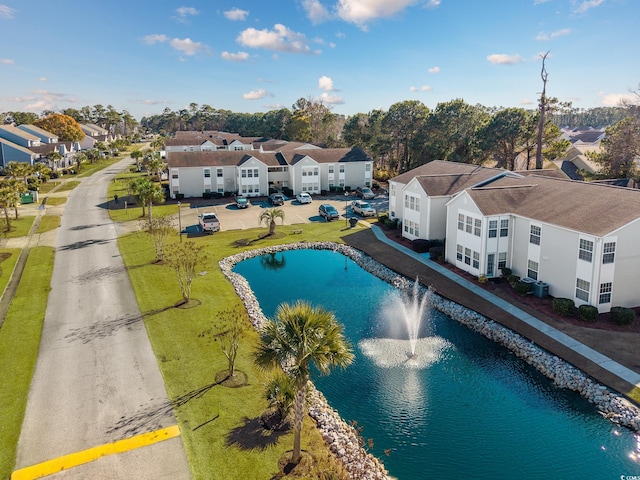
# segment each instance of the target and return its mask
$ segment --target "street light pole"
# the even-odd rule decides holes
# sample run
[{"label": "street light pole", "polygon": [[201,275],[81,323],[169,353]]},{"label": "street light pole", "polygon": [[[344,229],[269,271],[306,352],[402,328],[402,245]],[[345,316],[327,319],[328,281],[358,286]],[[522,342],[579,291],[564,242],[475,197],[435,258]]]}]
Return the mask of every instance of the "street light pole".
[{"label": "street light pole", "polygon": [[182,243],[182,235],[181,216],[181,203],[179,200],[177,203],[178,208],[179,224],[179,229],[180,243]]},{"label": "street light pole", "polygon": [[347,227],[349,223],[348,214],[348,192],[345,188],[345,224]]}]

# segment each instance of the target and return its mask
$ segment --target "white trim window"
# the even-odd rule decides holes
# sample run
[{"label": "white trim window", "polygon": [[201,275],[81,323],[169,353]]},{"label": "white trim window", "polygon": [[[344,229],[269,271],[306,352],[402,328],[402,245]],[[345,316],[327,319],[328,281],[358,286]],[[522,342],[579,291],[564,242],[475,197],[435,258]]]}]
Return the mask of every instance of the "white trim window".
[{"label": "white trim window", "polygon": [[528,262],[527,277],[537,281],[538,277],[538,272],[539,266],[538,262],[536,262],[532,260],[528,260]]},{"label": "white trim window", "polygon": [[507,267],[507,252],[499,252],[498,257],[498,268],[499,270]]},{"label": "white trim window", "polygon": [[536,245],[540,245],[541,237],[541,227],[536,225],[531,225],[530,228],[530,243]]},{"label": "white trim window", "polygon": [[463,261],[463,246],[459,244],[457,244],[456,247],[456,259],[459,261]]},{"label": "white trim window", "polygon": [[481,231],[482,223],[481,219],[474,219],[474,235],[480,237]]},{"label": "white trim window", "polygon": [[497,226],[498,224],[497,220],[489,220],[488,231],[488,238],[497,238]]},{"label": "white trim window", "polygon": [[577,278],[576,283],[576,298],[588,302],[589,300],[590,286],[590,282],[579,278]]},{"label": "white trim window", "polygon": [[458,216],[458,230],[463,231],[464,229],[465,216],[464,215],[459,213]]},{"label": "white trim window", "polygon": [[604,304],[611,303],[612,283],[610,282],[606,282],[608,283],[603,283],[600,285],[599,300],[599,304]]},{"label": "white trim window", "polygon": [[585,239],[579,239],[579,250],[578,259],[586,261],[590,263],[592,262],[593,252],[593,242]]},{"label": "white trim window", "polygon": [[615,262],[615,258],[616,242],[606,242],[603,246],[603,253],[602,264],[610,264]]},{"label": "white trim window", "polygon": [[500,237],[508,237],[509,233],[509,220],[507,219],[502,219],[500,222]]},{"label": "white trim window", "polygon": [[471,234],[473,231],[473,218],[469,216],[466,217],[466,221],[465,232]]}]

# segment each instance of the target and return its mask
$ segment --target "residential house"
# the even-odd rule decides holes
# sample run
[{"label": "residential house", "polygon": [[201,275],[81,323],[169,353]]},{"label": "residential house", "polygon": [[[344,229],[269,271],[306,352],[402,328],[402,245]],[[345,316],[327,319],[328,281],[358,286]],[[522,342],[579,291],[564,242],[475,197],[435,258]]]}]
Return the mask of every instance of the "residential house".
[{"label": "residential house", "polygon": [[463,189],[447,203],[447,218],[445,260],[474,275],[492,277],[500,275],[500,269],[507,267],[520,277],[545,282],[552,296],[573,299],[577,305],[588,304],[596,306],[600,312],[608,312],[612,306],[635,307],[639,305],[637,286],[640,275],[640,252],[637,247],[640,236],[640,191],[601,184],[567,180],[533,174],[526,176],[511,172]]},{"label": "residential house", "polygon": [[54,134],[34,125],[28,124],[22,124],[17,126],[17,128],[40,138],[42,144],[53,144],[58,143],[59,139],[58,135]]},{"label": "residential house", "polygon": [[[170,193],[173,198],[179,194],[189,197],[198,197],[208,193],[226,194],[239,192],[247,196],[264,196],[269,194],[271,190],[291,189],[295,194],[305,191],[311,193],[320,193],[324,190],[337,189],[342,190],[347,186],[371,186],[373,162],[361,149],[323,149],[305,144],[282,143],[279,150],[209,149],[201,149],[210,140],[200,136],[193,150],[184,151],[185,139],[190,138],[182,132],[180,141],[182,145],[170,145],[183,149],[179,151],[167,148],[167,162],[169,170]],[[276,143],[270,143],[267,148],[274,148]],[[247,145],[243,139],[242,144]]]},{"label": "residential house", "polygon": [[23,130],[13,125],[0,125],[0,138],[7,140],[23,147],[28,148],[40,146],[41,142],[40,138],[33,134]]},{"label": "residential house", "polygon": [[29,149],[0,137],[0,165],[2,168],[6,167],[9,162],[23,162],[32,165],[38,159],[38,155]]},{"label": "residential house", "polygon": [[177,131],[174,137],[166,140],[165,145],[165,149],[167,153],[174,152],[221,151],[243,151],[254,150],[253,143],[257,138],[251,137],[242,137],[237,134],[215,131]]}]

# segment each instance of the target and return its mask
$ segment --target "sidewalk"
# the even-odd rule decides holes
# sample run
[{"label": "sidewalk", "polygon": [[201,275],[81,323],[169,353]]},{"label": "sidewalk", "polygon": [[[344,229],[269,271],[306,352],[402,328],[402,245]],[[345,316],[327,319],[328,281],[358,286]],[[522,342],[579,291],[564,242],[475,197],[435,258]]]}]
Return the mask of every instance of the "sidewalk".
[{"label": "sidewalk", "polygon": [[[346,242],[368,254],[391,269],[411,278],[419,277],[424,285],[433,285],[438,294],[500,323],[528,338],[540,346],[566,360],[590,375],[600,382],[622,393],[628,392],[634,387],[640,388],[640,373],[601,353],[594,348],[563,332],[507,301],[457,275],[439,264],[387,238],[378,226],[373,225],[370,229],[344,238]],[[638,334],[629,334],[632,342]],[[631,351],[638,351],[631,345]]]}]

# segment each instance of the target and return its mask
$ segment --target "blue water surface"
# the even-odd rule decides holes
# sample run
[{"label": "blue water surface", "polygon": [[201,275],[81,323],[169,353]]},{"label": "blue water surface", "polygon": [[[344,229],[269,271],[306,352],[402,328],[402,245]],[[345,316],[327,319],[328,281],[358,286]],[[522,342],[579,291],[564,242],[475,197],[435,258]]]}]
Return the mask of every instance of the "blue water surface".
[{"label": "blue water surface", "polygon": [[427,312],[422,334],[444,338],[449,343],[436,362],[422,369],[410,369],[403,367],[381,368],[357,346],[363,340],[386,336],[389,319],[381,314],[396,292],[390,285],[365,271],[349,259],[334,251],[294,250],[254,258],[240,263],[233,269],[248,280],[265,314],[271,318],[280,303],[302,299],[333,311],[345,327],[345,333],[353,345],[356,360],[345,370],[335,370],[328,376],[314,376],[313,381],[346,421],[355,421],[362,430],[362,436],[373,441],[371,452],[383,461],[390,474],[399,479],[618,479],[624,475],[640,475],[638,438],[629,431],[604,419],[591,404],[575,393],[558,388],[536,371],[504,348],[435,311]]}]

